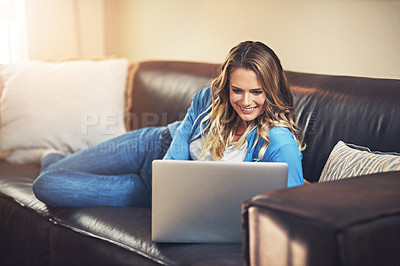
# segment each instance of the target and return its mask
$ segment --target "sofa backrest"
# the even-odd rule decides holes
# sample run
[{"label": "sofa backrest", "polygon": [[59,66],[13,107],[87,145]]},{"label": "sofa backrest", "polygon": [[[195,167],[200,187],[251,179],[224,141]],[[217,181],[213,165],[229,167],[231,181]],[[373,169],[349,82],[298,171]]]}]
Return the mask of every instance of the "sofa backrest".
[{"label": "sofa backrest", "polygon": [[[304,176],[308,181],[313,182],[318,180],[327,159],[334,145],[340,140],[350,143],[368,147],[372,150],[400,152],[400,80],[380,79],[310,74],[286,71],[290,87],[294,97],[297,122],[302,129],[307,147],[303,154],[303,164]],[[132,90],[127,94],[129,98],[126,113],[126,123],[128,130],[144,127],[165,125],[169,123],[183,118],[190,104],[193,94],[205,87],[209,86],[210,82],[218,73],[218,64],[166,61],[149,61],[137,64],[131,78]]]},{"label": "sofa backrest", "polygon": [[190,104],[194,94],[204,88],[209,86],[212,79],[217,74],[217,65],[204,63],[163,61],[150,61],[138,63],[134,70],[130,82],[132,85],[132,90],[128,98],[125,116],[127,130],[130,130],[145,127],[166,125],[172,122],[183,119]]},{"label": "sofa backrest", "polygon": [[303,165],[304,177],[310,181],[318,181],[319,177],[332,149],[339,140],[352,144],[368,147],[373,151],[390,152],[400,152],[400,80],[364,78],[360,77],[322,75],[288,72],[287,76],[294,99],[298,125],[303,129],[304,140],[307,146],[303,153]]}]

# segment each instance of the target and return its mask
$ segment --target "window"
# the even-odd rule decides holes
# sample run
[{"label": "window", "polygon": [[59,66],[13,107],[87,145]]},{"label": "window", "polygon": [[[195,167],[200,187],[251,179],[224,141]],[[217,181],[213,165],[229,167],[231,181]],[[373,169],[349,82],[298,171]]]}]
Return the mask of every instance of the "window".
[{"label": "window", "polygon": [[0,0],[0,62],[1,64],[14,62],[27,59],[28,55],[27,46],[26,19],[26,15],[25,0]]}]

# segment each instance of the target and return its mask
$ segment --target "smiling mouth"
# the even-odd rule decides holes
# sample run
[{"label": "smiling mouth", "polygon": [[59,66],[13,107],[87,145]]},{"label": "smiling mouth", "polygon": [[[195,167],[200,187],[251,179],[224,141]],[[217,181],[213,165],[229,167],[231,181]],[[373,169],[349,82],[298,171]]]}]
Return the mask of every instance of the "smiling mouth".
[{"label": "smiling mouth", "polygon": [[244,112],[251,112],[257,107],[245,108],[240,106],[240,109]]}]

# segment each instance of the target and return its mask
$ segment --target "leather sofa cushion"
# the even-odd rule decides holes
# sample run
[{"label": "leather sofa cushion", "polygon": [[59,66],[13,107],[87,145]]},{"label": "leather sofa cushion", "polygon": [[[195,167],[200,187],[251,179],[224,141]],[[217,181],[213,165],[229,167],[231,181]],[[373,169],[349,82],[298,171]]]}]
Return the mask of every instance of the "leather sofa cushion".
[{"label": "leather sofa cushion", "polygon": [[[88,262],[98,265],[109,265],[118,262],[128,265],[139,262],[143,265],[165,264],[186,265],[242,265],[242,248],[240,244],[229,244],[225,245],[211,244],[180,244],[156,243],[151,241],[151,210],[143,208],[119,207],[52,208],[45,205],[34,196],[32,189],[32,183],[39,172],[39,165],[13,165],[0,160],[0,215],[11,218],[6,221],[0,218],[0,223],[6,222],[0,226],[0,246],[4,252],[9,253],[6,259],[19,259],[19,261],[9,261],[9,264],[33,264],[44,265],[49,264],[49,256],[52,264],[66,264],[73,265]],[[14,241],[15,237],[19,239],[29,239],[28,243]],[[25,256],[20,256],[14,252],[20,252]],[[19,247],[10,246],[10,242]]]}]

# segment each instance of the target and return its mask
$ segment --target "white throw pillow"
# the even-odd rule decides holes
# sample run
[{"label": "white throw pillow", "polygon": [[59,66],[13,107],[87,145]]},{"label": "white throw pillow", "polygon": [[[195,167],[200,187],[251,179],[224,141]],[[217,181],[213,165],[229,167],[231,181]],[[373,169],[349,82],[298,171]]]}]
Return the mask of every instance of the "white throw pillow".
[{"label": "white throw pillow", "polygon": [[396,153],[390,153],[372,152],[368,148],[351,144],[347,144],[340,140],[334,147],[324,167],[320,177],[319,182],[323,182],[336,180],[375,173],[393,171],[400,171],[400,156]]},{"label": "white throw pillow", "polygon": [[125,58],[99,61],[68,61],[55,63],[35,61],[17,64],[0,65],[0,73],[4,86],[0,100],[0,153],[15,150],[46,149],[55,149],[68,153],[72,153],[119,135],[126,132],[124,124],[124,94],[129,62]]}]

